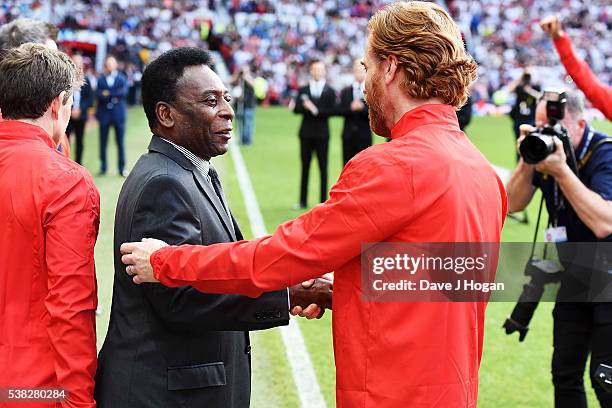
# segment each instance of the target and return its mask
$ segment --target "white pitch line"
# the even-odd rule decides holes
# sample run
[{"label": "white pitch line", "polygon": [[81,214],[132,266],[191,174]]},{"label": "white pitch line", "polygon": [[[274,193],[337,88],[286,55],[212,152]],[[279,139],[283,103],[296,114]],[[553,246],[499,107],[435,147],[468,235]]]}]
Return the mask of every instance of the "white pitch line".
[{"label": "white pitch line", "polygon": [[[290,319],[290,324],[280,328],[282,337],[300,402],[301,408],[325,408],[326,404],[321,392],[310,357],[306,348],[302,334],[295,319]],[[230,153],[233,160],[235,172],[238,180],[254,237],[260,237],[268,234],[263,219],[238,143],[231,139]]]}]

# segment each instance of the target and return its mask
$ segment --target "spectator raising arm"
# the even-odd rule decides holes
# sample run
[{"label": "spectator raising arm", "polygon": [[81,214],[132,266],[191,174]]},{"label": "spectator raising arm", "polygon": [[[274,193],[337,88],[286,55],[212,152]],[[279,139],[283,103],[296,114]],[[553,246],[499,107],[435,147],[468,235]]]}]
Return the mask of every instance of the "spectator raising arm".
[{"label": "spectator raising arm", "polygon": [[610,120],[612,120],[612,87],[606,85],[598,80],[585,61],[581,60],[576,54],[569,37],[562,29],[558,16],[548,16],[540,22],[540,26],[553,40],[561,61],[567,72],[594,107],[598,109]]}]

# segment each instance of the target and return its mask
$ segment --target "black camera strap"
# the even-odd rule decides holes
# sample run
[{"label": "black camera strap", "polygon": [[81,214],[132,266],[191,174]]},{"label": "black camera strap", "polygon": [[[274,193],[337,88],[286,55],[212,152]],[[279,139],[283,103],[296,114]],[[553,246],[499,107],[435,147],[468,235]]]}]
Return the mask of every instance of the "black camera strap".
[{"label": "black camera strap", "polygon": [[[544,195],[543,193],[540,201],[538,213],[534,235],[532,243],[530,258],[528,259],[533,259],[535,252],[535,248],[537,241],[542,212],[544,200]],[[544,260],[546,257],[547,249],[547,245],[545,245],[544,250]],[[548,225],[550,225],[550,217],[547,224]]]}]

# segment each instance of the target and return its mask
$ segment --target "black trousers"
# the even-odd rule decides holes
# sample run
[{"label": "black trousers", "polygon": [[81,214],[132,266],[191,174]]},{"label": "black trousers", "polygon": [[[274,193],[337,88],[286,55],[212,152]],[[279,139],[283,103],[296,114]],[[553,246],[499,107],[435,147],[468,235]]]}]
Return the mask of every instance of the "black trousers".
[{"label": "black trousers", "polygon": [[595,371],[601,362],[608,365],[612,364],[612,303],[576,303],[558,302],[555,306],[553,313],[554,321],[554,349],[552,363],[552,373],[555,392],[555,408],[587,408],[587,403],[583,379],[587,358],[591,353],[591,359],[589,371],[592,385],[602,408],[612,408],[612,393],[607,393],[594,378]]},{"label": "black trousers", "polygon": [[68,124],[66,131],[69,140],[72,133],[74,132],[75,136],[75,161],[80,164],[82,164],[83,144],[84,133],[86,121],[84,120],[75,120],[71,119]]},{"label": "black trousers", "polygon": [[115,130],[116,141],[118,152],[118,169],[121,174],[125,169],[125,150],[124,145],[125,121],[113,121],[109,122],[100,122],[100,141],[99,152],[101,165],[100,172],[105,174],[107,170],[107,159],[106,152],[110,127],[113,126]]},{"label": "black trousers", "polygon": [[320,139],[300,138],[300,148],[302,168],[300,198],[300,205],[304,207],[307,206],[307,201],[309,170],[313,153],[316,154],[319,166],[321,183],[320,190],[320,202],[323,202],[327,200],[327,178],[328,174],[327,170],[328,164],[328,154],[329,138]]}]

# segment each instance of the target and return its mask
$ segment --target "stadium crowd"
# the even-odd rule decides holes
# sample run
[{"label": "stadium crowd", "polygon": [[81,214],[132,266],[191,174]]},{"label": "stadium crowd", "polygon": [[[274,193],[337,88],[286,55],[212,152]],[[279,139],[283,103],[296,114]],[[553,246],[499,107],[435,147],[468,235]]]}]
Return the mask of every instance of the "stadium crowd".
[{"label": "stadium crowd", "polygon": [[[63,34],[78,29],[86,29],[104,33],[110,51],[134,71],[143,69],[151,58],[174,47],[183,46],[199,46],[219,51],[231,72],[248,63],[255,77],[263,77],[267,82],[267,102],[286,103],[307,78],[309,59],[321,59],[328,68],[330,84],[338,90],[349,83],[352,60],[360,57],[365,43],[367,19],[388,1],[384,0],[336,1],[321,0],[298,2],[283,0],[250,1],[238,0],[183,1],[163,0],[99,0],[88,2],[61,0],[53,2],[38,2],[30,0],[10,0],[3,3],[0,9],[0,25],[21,16],[50,21],[62,28]],[[494,92],[503,89],[520,76],[525,67],[531,67],[535,82],[562,83],[565,74],[553,45],[538,26],[538,21],[545,15],[558,11],[576,48],[603,83],[612,82],[612,9],[606,0],[595,0],[587,4],[578,0],[563,0],[563,7],[556,11],[553,0],[514,0],[510,2],[499,0],[472,1],[466,0],[447,0],[446,5],[460,25],[469,50],[479,64],[479,79],[473,88],[474,100],[492,101]]]},{"label": "stadium crowd", "polygon": [[546,81],[561,83],[565,76],[565,71],[551,41],[538,25],[543,16],[553,13],[558,13],[562,21],[566,22],[564,28],[572,40],[575,48],[603,83],[612,83],[612,8],[608,1],[591,1],[587,3],[579,0],[562,0],[563,6],[559,8],[559,2],[551,0],[515,0],[511,1],[493,0],[480,1],[448,0],[447,5],[464,33],[470,51],[479,64],[479,80],[475,86],[476,98],[490,100],[493,93],[520,77],[525,67],[530,67],[535,81],[547,85]]}]

